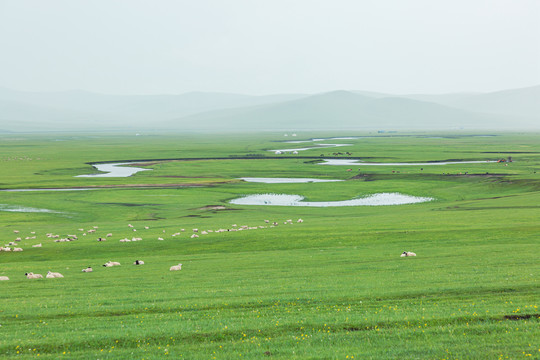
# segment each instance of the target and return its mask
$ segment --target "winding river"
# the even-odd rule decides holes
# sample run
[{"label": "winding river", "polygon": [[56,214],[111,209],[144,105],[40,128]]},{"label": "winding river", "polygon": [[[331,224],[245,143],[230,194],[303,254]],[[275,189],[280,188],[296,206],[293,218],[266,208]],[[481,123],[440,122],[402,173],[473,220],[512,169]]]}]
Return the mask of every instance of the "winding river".
[{"label": "winding river", "polygon": [[269,150],[267,151],[276,152],[287,152],[302,151],[314,149],[319,149],[331,147],[337,147],[350,146],[353,144],[316,144],[317,146],[301,148],[285,149],[279,149]]},{"label": "winding river", "polygon": [[349,165],[373,166],[423,166],[440,165],[463,164],[488,163],[493,163],[498,161],[454,161],[438,162],[406,163],[373,163],[361,162],[360,160],[346,159],[322,159],[326,162],[322,163],[319,163],[319,165],[344,165],[351,166]]},{"label": "winding river", "polygon": [[[356,166],[420,166],[443,165],[460,164],[493,163],[498,161],[493,160],[473,161],[454,161],[432,162],[402,163],[371,163],[353,159],[320,159],[325,162],[318,165]],[[98,178],[105,177],[128,177],[142,171],[151,171],[151,169],[137,167],[125,166],[130,164],[130,162],[124,162],[120,163],[105,163],[92,165],[98,170],[105,173],[99,174],[78,175],[74,177]],[[269,183],[294,182],[317,182],[340,181],[338,180],[305,179],[297,178],[264,178],[244,177],[240,179],[250,182],[265,182]],[[305,148],[303,149],[293,149],[271,150],[269,151],[293,151],[306,150],[311,148]],[[350,144],[333,144],[333,146],[346,146]],[[34,189],[26,189],[26,191],[30,191]],[[138,164],[143,161],[137,161]],[[274,182],[270,179],[276,179]]]},{"label": "winding river", "polygon": [[[379,206],[412,204],[433,201],[432,197],[420,197],[397,193],[378,193],[362,197],[343,201],[309,202],[299,195],[275,194],[257,194],[244,196],[230,201],[231,204],[242,205],[296,206],[311,207],[356,206]],[[324,162],[318,165],[373,166],[419,166],[461,164],[492,163],[497,161],[457,161],[405,163],[368,163],[350,159],[323,159]],[[105,172],[101,174],[83,175],[75,176],[88,178],[97,177],[126,177],[131,176],[139,172],[153,170],[137,167],[123,166],[131,164],[129,162],[98,164],[93,165],[97,170]],[[249,182],[274,184],[283,183],[303,183],[336,182],[344,180],[304,178],[266,178],[244,177],[239,179]],[[23,212],[55,212],[50,210],[30,208],[1,204],[0,211]],[[66,191],[91,190],[88,188],[70,189],[9,189],[3,191]],[[346,146],[349,144],[325,144],[325,146]],[[294,149],[285,149],[279,151],[288,151]]]},{"label": "winding river", "polygon": [[345,181],[343,180],[320,179],[306,178],[262,178],[244,177],[239,179],[246,181],[246,182],[263,183],[275,184],[276,183],[313,183],[330,182],[334,182]]}]

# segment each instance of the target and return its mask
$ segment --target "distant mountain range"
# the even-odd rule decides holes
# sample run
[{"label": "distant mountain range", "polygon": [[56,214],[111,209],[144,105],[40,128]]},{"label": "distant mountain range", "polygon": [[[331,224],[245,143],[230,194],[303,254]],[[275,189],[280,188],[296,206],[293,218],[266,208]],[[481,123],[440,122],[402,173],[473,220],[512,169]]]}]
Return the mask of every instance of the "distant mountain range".
[{"label": "distant mountain range", "polygon": [[0,131],[11,132],[104,130],[129,131],[158,130],[171,131],[194,130],[230,131],[263,130],[292,130],[355,129],[360,130],[471,129],[513,129],[540,128],[540,86],[488,93],[466,93],[435,95],[394,95],[362,91],[335,91],[319,94],[281,94],[265,96],[195,92],[178,95],[147,95],[133,96],[107,95],[81,91],[71,91],[50,93],[24,92],[0,88]]}]

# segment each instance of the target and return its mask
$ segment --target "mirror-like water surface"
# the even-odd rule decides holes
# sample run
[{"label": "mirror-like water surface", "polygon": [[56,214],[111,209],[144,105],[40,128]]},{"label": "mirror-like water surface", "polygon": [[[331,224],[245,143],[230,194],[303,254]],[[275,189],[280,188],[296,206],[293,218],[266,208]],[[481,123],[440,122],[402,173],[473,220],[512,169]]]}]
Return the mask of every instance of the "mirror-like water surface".
[{"label": "mirror-like water surface", "polygon": [[0,211],[12,212],[16,212],[37,213],[62,213],[57,211],[47,209],[33,208],[29,207],[25,207],[21,206],[4,204],[0,204]]},{"label": "mirror-like water surface", "polygon": [[231,200],[229,203],[239,205],[258,205],[281,206],[294,206],[317,207],[350,206],[375,206],[398,205],[420,203],[433,200],[433,198],[427,197],[419,197],[395,193],[378,193],[363,197],[349,200],[340,201],[318,202],[309,202],[303,201],[303,197],[299,195],[275,194],[260,194],[250,195]]},{"label": "mirror-like water surface", "polygon": [[131,163],[109,163],[105,164],[96,164],[92,165],[98,170],[106,173],[100,174],[78,175],[74,177],[128,177],[138,172],[152,170],[152,169],[139,168],[135,167],[125,167],[121,165],[126,165]]}]

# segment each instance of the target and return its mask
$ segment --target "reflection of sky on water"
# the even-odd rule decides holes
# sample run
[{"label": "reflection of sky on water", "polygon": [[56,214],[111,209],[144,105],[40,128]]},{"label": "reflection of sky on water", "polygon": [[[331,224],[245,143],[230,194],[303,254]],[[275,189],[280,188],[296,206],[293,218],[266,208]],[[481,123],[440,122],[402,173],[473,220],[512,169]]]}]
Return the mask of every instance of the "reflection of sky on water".
[{"label": "reflection of sky on water", "polygon": [[259,205],[282,206],[326,207],[357,206],[375,206],[398,205],[420,203],[433,200],[433,198],[427,197],[419,197],[406,195],[398,193],[379,193],[355,199],[340,201],[318,202],[304,202],[302,196],[298,195],[274,194],[262,194],[250,195],[235,199],[230,201],[231,204],[242,205]]}]

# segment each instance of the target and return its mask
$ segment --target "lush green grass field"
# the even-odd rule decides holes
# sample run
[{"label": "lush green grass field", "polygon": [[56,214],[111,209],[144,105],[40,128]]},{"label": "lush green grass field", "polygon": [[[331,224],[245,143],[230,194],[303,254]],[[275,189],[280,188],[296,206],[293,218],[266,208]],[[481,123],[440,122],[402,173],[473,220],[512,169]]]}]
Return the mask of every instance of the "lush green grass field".
[{"label": "lush green grass field", "polygon": [[[97,187],[86,191],[48,191],[14,192],[0,191],[0,210],[16,206],[53,210],[49,212],[0,212],[0,247],[21,236],[23,252],[0,252],[0,275],[11,279],[0,283],[0,358],[91,359],[353,359],[540,359],[540,290],[538,279],[540,275],[540,134],[416,134],[348,134],[344,133],[306,134],[286,138],[281,134],[162,135],[104,134],[0,135],[0,189]],[[322,208],[230,205],[229,201],[242,195],[266,193],[299,194],[309,201],[338,201],[381,192],[434,197],[434,201],[414,205]],[[373,162],[414,162],[456,160],[495,160],[511,156],[514,162],[417,166],[319,166],[320,154],[327,158],[337,151],[352,153],[351,157]],[[78,178],[74,175],[97,173],[88,162],[152,160],[140,165],[152,169],[127,178]],[[352,146],[309,150],[278,156],[266,150],[315,146],[311,143],[283,144],[284,140],[356,135],[368,137],[349,140],[329,140],[321,143],[346,143]],[[347,180],[339,183],[277,184],[245,183],[237,177],[305,177]],[[62,272],[64,279],[26,280],[25,271],[46,274],[48,270]],[[201,230],[233,229],[233,224],[259,228],[202,235]],[[57,243],[45,234],[77,235],[77,241]],[[100,266],[109,260],[122,262],[122,267],[107,268]],[[123,237],[141,237],[143,241],[119,243]],[[399,257],[404,250],[417,252],[418,257]],[[168,267],[182,262],[182,271],[170,272]],[[200,238],[190,238],[194,228],[199,228]],[[131,265],[135,259],[145,260],[145,266]],[[95,269],[91,274],[80,271],[89,265]],[[280,223],[270,228],[264,219]],[[114,234],[102,243],[95,239]]]}]

